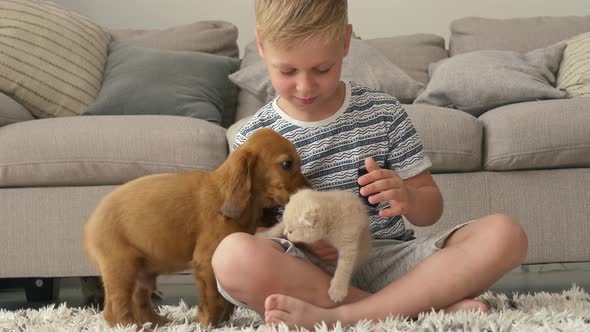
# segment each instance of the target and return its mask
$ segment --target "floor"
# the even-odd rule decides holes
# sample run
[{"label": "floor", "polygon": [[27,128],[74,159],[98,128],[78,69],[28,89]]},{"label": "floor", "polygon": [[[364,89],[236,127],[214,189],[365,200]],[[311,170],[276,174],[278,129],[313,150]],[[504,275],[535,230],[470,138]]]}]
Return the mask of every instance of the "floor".
[{"label": "floor", "polygon": [[[492,291],[508,293],[517,292],[523,293],[540,291],[555,292],[571,288],[573,283],[590,292],[590,262],[588,263],[578,263],[529,265],[516,269],[505,276],[491,288]],[[23,290],[16,288],[0,289],[0,309],[9,310],[14,310],[26,308],[39,308],[52,303],[66,303],[71,307],[77,307],[84,306],[84,300],[80,288],[80,282],[78,278],[62,278],[60,285],[60,295],[58,301],[48,302],[27,302]],[[182,300],[191,307],[198,303],[198,291],[194,284],[191,275],[174,275],[172,276],[163,276],[158,279],[158,286],[164,295],[164,299],[153,301],[157,305],[176,305]]]}]

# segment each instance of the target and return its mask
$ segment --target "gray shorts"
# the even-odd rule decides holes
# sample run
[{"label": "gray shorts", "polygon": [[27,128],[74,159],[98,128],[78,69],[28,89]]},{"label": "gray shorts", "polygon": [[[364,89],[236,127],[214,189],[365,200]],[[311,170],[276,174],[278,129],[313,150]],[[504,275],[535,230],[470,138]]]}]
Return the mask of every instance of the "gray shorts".
[{"label": "gray shorts", "polygon": [[[371,250],[368,258],[364,264],[360,266],[353,276],[351,284],[357,288],[367,292],[374,293],[385,287],[408,272],[424,259],[442,248],[447,238],[456,230],[472,222],[471,221],[455,226],[454,228],[423,238],[418,238],[410,241],[392,240],[381,240],[377,239],[373,240]],[[291,242],[285,239],[279,238],[268,238],[281,244],[286,254],[303,259],[308,260],[304,252],[299,249]],[[218,290],[222,296],[230,302],[239,307],[249,308],[248,305],[234,299],[217,283]]]}]

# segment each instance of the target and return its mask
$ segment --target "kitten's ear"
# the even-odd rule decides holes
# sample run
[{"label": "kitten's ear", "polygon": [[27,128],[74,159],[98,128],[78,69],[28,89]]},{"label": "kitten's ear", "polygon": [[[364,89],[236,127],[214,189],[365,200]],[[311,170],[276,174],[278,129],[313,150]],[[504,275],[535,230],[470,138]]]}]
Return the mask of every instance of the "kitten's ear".
[{"label": "kitten's ear", "polygon": [[319,206],[313,205],[311,205],[307,207],[303,213],[300,218],[300,223],[304,226],[313,226],[318,218],[319,214]]}]

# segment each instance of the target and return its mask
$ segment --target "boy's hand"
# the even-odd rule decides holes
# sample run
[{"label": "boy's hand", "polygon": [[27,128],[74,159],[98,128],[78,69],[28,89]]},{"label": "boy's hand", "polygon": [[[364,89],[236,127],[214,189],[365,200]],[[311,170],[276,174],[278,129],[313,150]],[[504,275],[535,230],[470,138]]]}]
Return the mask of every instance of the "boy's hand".
[{"label": "boy's hand", "polygon": [[309,249],[322,260],[327,261],[333,261],[337,260],[338,256],[337,249],[328,242],[324,240],[320,240],[308,246]]},{"label": "boy's hand", "polygon": [[388,217],[406,214],[409,204],[409,192],[403,180],[393,170],[380,168],[372,157],[365,159],[365,165],[369,173],[358,178],[358,183],[361,187],[360,192],[361,196],[367,196],[370,203],[374,204],[382,202],[388,202],[390,207],[379,211],[379,215],[383,217]]}]

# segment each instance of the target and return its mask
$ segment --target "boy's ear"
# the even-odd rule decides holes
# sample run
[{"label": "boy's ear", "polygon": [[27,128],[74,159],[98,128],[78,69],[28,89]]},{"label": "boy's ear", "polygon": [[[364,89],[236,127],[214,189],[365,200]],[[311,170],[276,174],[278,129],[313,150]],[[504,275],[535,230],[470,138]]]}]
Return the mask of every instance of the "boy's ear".
[{"label": "boy's ear", "polygon": [[349,51],[352,35],[353,29],[352,24],[348,24],[347,27],[345,39],[345,45],[344,56],[348,56],[347,55]]},{"label": "boy's ear", "polygon": [[259,53],[259,54],[264,60],[264,53],[262,41],[259,35],[258,31],[256,31],[255,34],[257,46]]}]

